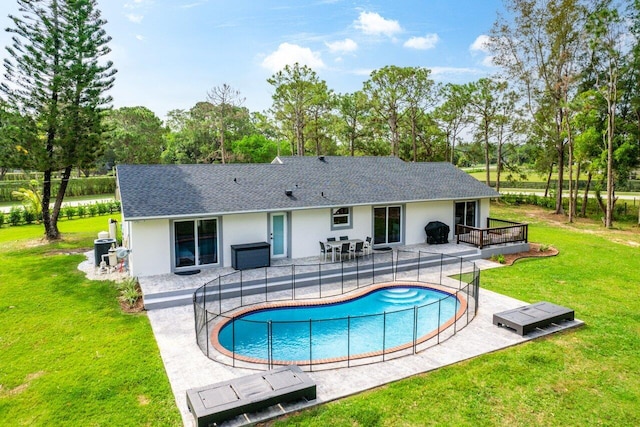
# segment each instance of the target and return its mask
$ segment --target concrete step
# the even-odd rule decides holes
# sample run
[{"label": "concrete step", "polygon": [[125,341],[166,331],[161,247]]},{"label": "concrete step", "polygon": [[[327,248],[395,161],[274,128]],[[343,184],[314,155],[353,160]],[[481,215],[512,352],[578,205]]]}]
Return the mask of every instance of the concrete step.
[{"label": "concrete step", "polygon": [[[459,263],[461,259],[465,261],[471,261],[481,258],[481,254],[478,249],[465,247],[461,247],[461,250],[455,253],[439,256],[435,254],[423,254],[418,262],[417,258],[403,259],[403,255],[408,257],[408,253],[401,254],[398,262],[394,256],[394,266],[388,261],[375,263],[375,275],[378,276],[393,273],[394,268],[400,273],[422,268],[437,267],[441,262],[445,265]],[[193,293],[205,283],[203,283],[193,288],[152,293],[143,295],[145,310],[150,310],[189,305],[193,303]],[[326,264],[327,268],[322,270],[321,284],[339,283],[344,277],[345,281],[355,279],[357,275],[368,278],[373,276],[372,264],[356,265],[345,261],[344,265],[340,264]],[[248,296],[264,292],[264,279],[244,280],[242,287],[242,294]],[[307,286],[318,286],[318,273],[308,273],[296,274],[295,285],[297,289]],[[291,282],[288,275],[283,279],[269,279],[269,291],[291,290]],[[241,289],[239,281],[225,284],[221,292],[223,298],[232,298],[240,296]]]}]

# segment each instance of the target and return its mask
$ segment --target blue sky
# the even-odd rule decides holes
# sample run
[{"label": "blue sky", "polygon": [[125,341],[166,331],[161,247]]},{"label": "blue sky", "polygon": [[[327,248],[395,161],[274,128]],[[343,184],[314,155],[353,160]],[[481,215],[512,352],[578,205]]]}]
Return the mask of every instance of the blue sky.
[{"label": "blue sky", "polygon": [[[315,1],[273,0],[102,0],[97,3],[107,23],[106,30],[112,38],[110,58],[118,70],[115,87],[111,92],[114,107],[142,105],[148,107],[163,119],[170,109],[190,109],[196,102],[206,100],[207,90],[225,83],[240,91],[246,99],[244,105],[252,111],[262,111],[270,107],[273,89],[266,80],[285,65],[297,62],[308,65],[336,92],[343,93],[359,90],[371,71],[388,65],[428,67],[435,81],[462,83],[489,75],[493,72],[488,54],[482,47],[482,38],[486,36],[502,7],[502,0],[405,0],[387,1],[319,0]],[[17,13],[17,4],[12,0],[1,0],[0,5],[0,23],[4,29],[11,24],[7,15]],[[0,46],[7,46],[11,36],[3,31],[0,35]]]}]

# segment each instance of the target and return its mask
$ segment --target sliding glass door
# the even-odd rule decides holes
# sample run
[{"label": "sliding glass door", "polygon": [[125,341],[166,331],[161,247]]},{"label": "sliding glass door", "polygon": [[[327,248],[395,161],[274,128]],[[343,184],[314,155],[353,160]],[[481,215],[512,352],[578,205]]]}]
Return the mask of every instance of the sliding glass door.
[{"label": "sliding glass door", "polygon": [[174,222],[174,234],[175,248],[174,253],[175,267],[179,268],[197,266],[218,263],[218,224],[217,219],[206,219],[204,220],[198,220],[178,221]]},{"label": "sliding glass door", "polygon": [[473,227],[477,227],[476,216],[476,209],[477,201],[468,201],[466,202],[459,202],[455,203],[455,234],[457,234],[457,225],[459,224],[468,226]]},{"label": "sliding glass door", "polygon": [[401,215],[401,206],[389,206],[385,207],[374,207],[374,244],[379,245],[383,244],[400,243],[401,239],[402,220]]}]

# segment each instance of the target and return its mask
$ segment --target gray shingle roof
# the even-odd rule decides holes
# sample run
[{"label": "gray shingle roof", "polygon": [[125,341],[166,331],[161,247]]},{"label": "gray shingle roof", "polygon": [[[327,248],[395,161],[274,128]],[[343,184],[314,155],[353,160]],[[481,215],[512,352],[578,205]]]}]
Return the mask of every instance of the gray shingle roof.
[{"label": "gray shingle roof", "polygon": [[[280,157],[271,164],[224,164],[170,165],[118,165],[117,170],[118,185],[125,220],[149,218],[191,216],[244,212],[288,210],[311,208],[396,203],[414,201],[468,199],[499,197],[497,192],[449,163],[407,163],[393,157],[341,157],[327,156],[322,159],[315,157]],[[292,196],[285,195],[285,190],[292,190]]]}]

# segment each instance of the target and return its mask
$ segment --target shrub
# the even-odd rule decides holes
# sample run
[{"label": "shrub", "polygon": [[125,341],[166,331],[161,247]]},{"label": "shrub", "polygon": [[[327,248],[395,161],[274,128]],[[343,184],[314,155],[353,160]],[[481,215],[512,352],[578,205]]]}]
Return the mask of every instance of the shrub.
[{"label": "shrub", "polygon": [[89,216],[91,217],[95,217],[98,213],[98,208],[96,204],[90,204],[88,207]]},{"label": "shrub", "polygon": [[505,258],[503,254],[493,254],[490,259],[491,259],[491,261],[497,262],[501,264],[504,264],[505,262]]},{"label": "shrub", "polygon": [[86,208],[84,205],[81,205],[77,206],[77,213],[78,217],[83,218],[87,213]]},{"label": "shrub", "polygon": [[120,210],[120,202],[116,200],[109,202],[109,213],[119,212]]},{"label": "shrub", "polygon": [[1,228],[5,221],[5,216],[3,212],[0,212],[0,226]]},{"label": "shrub", "polygon": [[10,208],[9,217],[9,222],[12,226],[16,226],[18,225],[22,222],[23,214],[23,209],[19,207],[15,206],[14,206]]},{"label": "shrub", "polygon": [[25,209],[23,213],[24,221],[27,224],[31,224],[36,221],[37,217],[37,214],[33,211],[29,209]]},{"label": "shrub", "polygon": [[117,287],[120,292],[120,296],[119,299],[123,302],[127,304],[130,308],[134,307],[136,303],[141,296],[139,290],[138,281],[137,277],[130,277],[117,284]]},{"label": "shrub", "polygon": [[99,215],[103,215],[107,213],[109,210],[109,209],[106,203],[101,202],[97,202],[96,204],[97,212]]},{"label": "shrub", "polygon": [[65,215],[68,220],[71,220],[76,215],[77,211],[75,207],[70,205],[68,205],[63,208],[63,215]]}]

